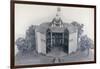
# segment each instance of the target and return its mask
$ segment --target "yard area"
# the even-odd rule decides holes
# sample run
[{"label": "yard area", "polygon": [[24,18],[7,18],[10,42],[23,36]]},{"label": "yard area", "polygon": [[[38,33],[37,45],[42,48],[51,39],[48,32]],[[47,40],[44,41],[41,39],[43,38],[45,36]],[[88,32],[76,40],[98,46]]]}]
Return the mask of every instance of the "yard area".
[{"label": "yard area", "polygon": [[75,53],[73,53],[69,55],[63,52],[64,51],[54,50],[46,55],[34,55],[33,53],[26,55],[20,55],[18,52],[15,58],[15,64],[18,65],[29,65],[42,64],[46,64],[61,63],[66,63],[73,62],[77,62],[84,61],[82,62],[87,61],[93,61],[94,59],[94,50],[92,49],[89,50],[89,55],[85,54],[88,52],[84,51],[85,52],[78,51]]}]

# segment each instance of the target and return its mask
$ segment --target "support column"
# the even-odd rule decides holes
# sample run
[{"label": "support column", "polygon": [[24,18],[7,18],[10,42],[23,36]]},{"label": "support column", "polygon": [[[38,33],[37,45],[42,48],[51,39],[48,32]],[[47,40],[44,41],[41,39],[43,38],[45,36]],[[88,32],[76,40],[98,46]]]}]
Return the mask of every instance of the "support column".
[{"label": "support column", "polygon": [[51,48],[52,46],[52,31],[51,33]]},{"label": "support column", "polygon": [[64,31],[63,33],[63,42],[62,40],[64,46]]}]

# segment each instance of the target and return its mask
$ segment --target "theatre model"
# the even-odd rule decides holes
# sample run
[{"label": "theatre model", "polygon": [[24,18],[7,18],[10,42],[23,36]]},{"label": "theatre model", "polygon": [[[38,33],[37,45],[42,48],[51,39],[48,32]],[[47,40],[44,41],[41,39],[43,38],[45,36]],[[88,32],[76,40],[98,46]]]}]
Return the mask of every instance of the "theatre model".
[{"label": "theatre model", "polygon": [[[93,13],[95,11],[92,9],[82,8],[66,7],[56,6],[52,7],[48,6],[48,9],[46,6],[28,5],[22,5],[16,4],[15,7],[16,12],[15,17],[15,65],[26,65],[43,64],[62,63],[78,62],[85,61],[93,61],[94,59],[94,40],[91,39],[94,39],[94,34],[92,33],[94,29],[94,24],[88,22],[92,22],[93,18],[92,15],[90,17],[90,9]],[[51,12],[48,12],[48,10],[51,10]],[[84,14],[81,14],[82,12]],[[69,18],[66,17],[69,16]],[[41,8],[36,8],[39,7]],[[79,13],[80,11],[81,13]],[[28,9],[30,10],[27,10]],[[39,11],[40,10],[42,11]],[[81,11],[82,10],[84,11]],[[26,12],[23,12],[24,11]],[[21,18],[23,19],[20,19]],[[85,21],[86,20],[88,21]]]}]

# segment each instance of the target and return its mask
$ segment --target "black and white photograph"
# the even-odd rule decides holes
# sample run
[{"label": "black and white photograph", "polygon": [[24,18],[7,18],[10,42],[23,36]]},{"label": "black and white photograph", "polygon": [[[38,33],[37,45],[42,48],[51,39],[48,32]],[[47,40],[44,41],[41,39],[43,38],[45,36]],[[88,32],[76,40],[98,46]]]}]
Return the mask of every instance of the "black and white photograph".
[{"label": "black and white photograph", "polygon": [[81,6],[74,6],[68,5],[67,7],[67,4],[63,6],[64,5],[52,5],[44,3],[46,4],[44,5],[39,3],[39,4],[30,3],[32,4],[16,3],[15,1],[14,6],[14,16],[13,14],[14,20],[14,42],[13,46],[14,50],[14,65],[17,66],[38,65],[42,65],[49,64],[47,65],[60,64],[64,64],[82,62],[95,62],[95,57],[96,59],[95,52],[95,30],[95,6],[90,6],[85,7],[80,5]]}]

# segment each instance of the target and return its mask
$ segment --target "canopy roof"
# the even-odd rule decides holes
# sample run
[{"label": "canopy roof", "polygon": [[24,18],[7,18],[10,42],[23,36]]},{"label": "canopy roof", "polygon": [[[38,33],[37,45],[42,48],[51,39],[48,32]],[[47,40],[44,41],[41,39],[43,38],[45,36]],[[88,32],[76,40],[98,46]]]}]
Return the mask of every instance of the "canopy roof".
[{"label": "canopy roof", "polygon": [[[48,28],[49,30],[50,28],[51,32],[64,32],[65,29],[68,29],[69,33],[73,33],[77,31],[77,27],[71,23],[67,23],[63,21],[60,15],[61,9],[59,8],[57,8],[57,12],[55,17],[52,18],[52,21],[49,21],[45,23],[40,24],[40,25],[35,28],[37,32],[39,32],[45,34]],[[61,28],[61,26],[62,26],[62,27]]]}]

